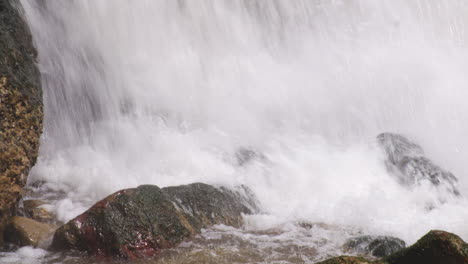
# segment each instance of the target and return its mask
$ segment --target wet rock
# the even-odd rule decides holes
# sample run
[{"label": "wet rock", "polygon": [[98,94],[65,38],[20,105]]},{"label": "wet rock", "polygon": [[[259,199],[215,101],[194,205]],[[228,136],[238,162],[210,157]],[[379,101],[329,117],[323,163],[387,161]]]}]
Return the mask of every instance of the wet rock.
[{"label": "wet rock", "polygon": [[342,256],[338,257],[326,260],[322,262],[316,263],[319,264],[385,264],[384,262],[378,261],[372,261],[359,257],[345,256]]},{"label": "wet rock", "polygon": [[424,156],[424,151],[420,146],[402,135],[390,133],[383,133],[377,136],[378,143],[385,153],[387,157],[386,164],[388,171],[398,178],[399,182],[406,186],[414,186],[419,184],[423,181],[427,181],[437,187],[445,189],[456,196],[460,195],[457,185],[458,185],[458,180],[452,173],[441,168]]},{"label": "wet rock", "polygon": [[199,183],[194,184],[163,188],[152,185],[145,185],[135,188],[122,190],[115,193],[102,200],[85,212],[58,229],[54,236],[51,250],[75,250],[87,252],[91,255],[103,257],[115,256],[130,259],[156,255],[163,249],[170,248],[200,232],[202,228],[208,227],[215,224],[238,226],[242,225],[242,214],[250,214],[254,212],[256,206],[252,196],[245,187],[233,191]]},{"label": "wet rock", "polygon": [[55,220],[55,215],[46,209],[45,210],[44,206],[48,205],[47,202],[40,200],[24,200],[23,203],[23,207],[24,213],[27,217],[43,223],[53,223]]},{"label": "wet rock", "polygon": [[162,190],[173,203],[177,209],[183,211],[192,226],[199,231],[201,228],[217,224],[222,224],[237,227],[242,226],[242,214],[252,213],[258,210],[257,203],[253,194],[249,189],[244,186],[238,187],[232,191],[223,187],[217,188],[206,184],[198,183],[194,184],[163,188]]},{"label": "wet rock", "polygon": [[254,150],[249,148],[240,148],[236,151],[235,155],[238,167],[239,166],[244,166],[256,160],[257,161],[265,161],[266,159],[265,155]]},{"label": "wet rock", "polygon": [[345,251],[356,253],[360,255],[366,255],[375,257],[380,258],[388,256],[400,250],[404,249],[406,245],[404,241],[400,239],[394,237],[384,236],[361,236],[359,237],[351,238],[342,246]]},{"label": "wet rock", "polygon": [[39,140],[42,129],[42,92],[39,72],[36,66],[36,51],[33,46],[31,34],[27,25],[15,7],[21,7],[18,0],[0,0],[0,248],[3,244],[3,230],[14,212],[18,202],[21,198],[22,188],[25,184],[29,172],[36,160],[38,152]]},{"label": "wet rock", "polygon": [[419,263],[428,264],[468,264],[468,246],[461,238],[454,234],[443,231],[432,230],[414,244],[409,247],[396,252],[387,257],[379,260],[373,261],[358,257],[341,256],[341,257],[334,258],[318,263],[319,264],[364,264],[368,263],[379,264],[415,264]]},{"label": "wet rock", "polygon": [[424,236],[413,245],[390,256],[384,259],[388,264],[412,264],[416,263],[433,264],[464,264],[468,263],[468,246],[461,238],[454,234],[442,231],[435,231],[433,230]]},{"label": "wet rock", "polygon": [[10,219],[10,223],[6,226],[4,234],[4,238],[5,242],[14,244],[20,246],[32,246],[36,247],[41,245],[42,242],[46,243],[46,240],[52,236],[55,230],[55,226],[53,225],[41,223],[31,219],[23,217],[16,216]]}]

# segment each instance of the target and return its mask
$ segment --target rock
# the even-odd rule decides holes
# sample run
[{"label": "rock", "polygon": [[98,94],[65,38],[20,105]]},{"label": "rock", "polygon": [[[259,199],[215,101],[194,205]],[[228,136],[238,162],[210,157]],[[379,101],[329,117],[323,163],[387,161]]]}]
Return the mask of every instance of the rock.
[{"label": "rock", "polygon": [[68,250],[72,249],[86,252],[91,255],[103,257],[110,257],[115,256],[128,259],[134,259],[158,254],[160,250],[172,247],[200,232],[201,228],[205,228],[215,224],[238,226],[242,225],[242,214],[252,214],[256,208],[254,200],[245,187],[233,191],[199,183],[174,187],[160,188],[153,185],[143,185],[136,188],[121,190],[109,196],[97,203],[85,212],[58,229],[54,235],[51,250]]},{"label": "rock", "polygon": [[23,217],[15,216],[10,220],[10,223],[6,226],[4,234],[4,238],[5,242],[14,244],[20,246],[32,246],[36,247],[38,246],[52,236],[55,230],[55,226],[48,224],[41,223],[34,220]]},{"label": "rock", "polygon": [[258,210],[256,200],[250,190],[244,186],[240,186],[236,190],[232,191],[223,187],[217,188],[206,184],[198,183],[172,187],[167,187],[162,189],[168,198],[172,201],[176,208],[184,212],[191,225],[197,229],[197,233],[202,228],[218,224],[222,224],[237,227],[242,226],[242,214],[250,214]]},{"label": "rock", "polygon": [[383,260],[390,264],[412,264],[416,263],[433,264],[464,264],[468,263],[468,246],[461,238],[454,234],[442,231],[435,231],[433,230],[424,236],[413,245],[390,256]]},{"label": "rock", "polygon": [[454,234],[443,231],[432,230],[414,244],[409,247],[396,252],[387,257],[379,260],[373,261],[358,257],[343,256],[334,258],[318,263],[319,264],[401,264],[415,264],[419,263],[428,264],[468,264],[468,246],[461,238]]},{"label": "rock", "polygon": [[235,154],[236,159],[238,167],[239,166],[244,166],[256,160],[257,161],[262,161],[262,162],[267,160],[266,156],[252,149],[242,147],[237,150]]},{"label": "rock", "polygon": [[43,223],[53,223],[55,220],[55,215],[44,208],[47,204],[46,202],[39,200],[25,200],[24,199],[23,204],[24,213],[27,217]]},{"label": "rock", "polygon": [[400,183],[406,186],[414,186],[419,184],[423,181],[427,181],[440,188],[443,188],[456,196],[460,196],[460,193],[457,187],[458,179],[451,173],[441,168],[424,156],[424,151],[419,145],[411,141],[402,135],[390,133],[383,133],[377,136],[378,143],[385,153],[387,157],[386,164],[388,171],[397,177]]},{"label": "rock", "polygon": [[375,257],[380,258],[388,256],[400,250],[404,249],[406,245],[404,241],[400,239],[394,237],[384,236],[361,236],[359,237],[351,238],[343,245],[344,251],[354,252],[360,255],[366,255]]},{"label": "rock", "polygon": [[322,262],[316,263],[319,264],[385,264],[384,262],[378,261],[371,261],[360,257],[344,256],[339,256],[341,257],[337,257],[330,259],[326,260]]},{"label": "rock", "polygon": [[40,75],[36,65],[36,51],[33,46],[31,34],[27,25],[16,8],[21,6],[17,0],[0,0],[0,247],[3,246],[3,230],[14,212],[18,202],[22,195],[22,188],[26,182],[29,171],[35,163],[38,154],[39,140],[42,129],[43,109]]}]

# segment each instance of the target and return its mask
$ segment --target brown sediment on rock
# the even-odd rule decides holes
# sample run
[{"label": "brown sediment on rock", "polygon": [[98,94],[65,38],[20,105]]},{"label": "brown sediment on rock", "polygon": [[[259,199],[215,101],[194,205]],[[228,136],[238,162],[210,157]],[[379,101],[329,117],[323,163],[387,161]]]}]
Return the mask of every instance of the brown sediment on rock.
[{"label": "brown sediment on rock", "polygon": [[36,66],[36,51],[33,46],[32,39],[28,26],[22,18],[17,8],[20,7],[17,1],[0,0],[0,246],[3,246],[3,230],[14,212],[18,202],[21,198],[23,190],[22,189],[25,184],[30,170],[36,161],[38,153],[40,135],[42,131],[43,110],[42,103],[42,94],[39,71]]},{"label": "brown sediment on rock", "polygon": [[119,257],[127,259],[135,259],[145,257],[155,256],[163,249],[171,248],[200,232],[204,228],[217,224],[221,224],[239,227],[242,223],[242,214],[251,214],[257,207],[247,188],[241,187],[238,191],[218,188],[203,183],[194,183],[194,184],[163,188],[152,185],[144,185],[134,188],[119,191],[98,202],[88,210],[58,229],[54,235],[51,250],[76,250],[86,252],[91,255],[101,257]]},{"label": "brown sediment on rock", "polygon": [[50,205],[46,202],[41,200],[30,199],[28,200],[24,200],[23,202],[23,206],[22,210],[24,215],[25,216],[32,219],[42,223],[47,223],[51,224],[57,222],[55,214],[51,212],[44,208],[44,206]]}]

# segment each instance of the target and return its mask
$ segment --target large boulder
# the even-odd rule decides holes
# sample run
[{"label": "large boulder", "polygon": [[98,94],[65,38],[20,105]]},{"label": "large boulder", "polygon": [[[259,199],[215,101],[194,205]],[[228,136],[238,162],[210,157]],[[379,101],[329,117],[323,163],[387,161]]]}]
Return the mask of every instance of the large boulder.
[{"label": "large boulder", "polygon": [[377,136],[377,141],[379,145],[383,150],[387,157],[386,166],[389,172],[396,176],[400,183],[406,186],[415,186],[424,181],[429,182],[439,188],[444,189],[455,196],[459,196],[460,193],[457,187],[458,180],[452,173],[441,168],[425,156],[422,147],[400,134],[386,133],[382,133]]},{"label": "large boulder", "polygon": [[160,188],[153,185],[143,185],[136,188],[121,190],[109,196],[97,203],[84,213],[69,222],[57,230],[54,236],[51,248],[53,250],[74,250],[83,251],[95,256],[110,257],[115,256],[128,259],[132,259],[156,255],[163,249],[170,248],[198,233],[204,228],[217,224],[229,225],[239,227],[242,223],[242,214],[252,214],[256,209],[256,205],[252,195],[245,186],[233,191],[223,188],[216,188],[212,186],[200,183],[193,184],[174,187]]},{"label": "large boulder", "polygon": [[412,264],[416,263],[433,264],[468,264],[468,246],[461,238],[454,234],[442,231],[433,230],[424,236],[413,245],[390,256],[384,259],[388,264]]},{"label": "large boulder", "polygon": [[394,237],[386,236],[360,236],[358,237],[354,237],[347,240],[343,247],[344,251],[355,253],[359,255],[370,256],[380,258],[388,256],[400,250],[404,249],[406,245],[404,241],[400,239]]},{"label": "large boulder", "polygon": [[36,51],[33,46],[31,35],[27,25],[21,16],[17,8],[21,8],[17,0],[0,0],[0,248],[3,244],[3,232],[6,225],[13,214],[22,194],[22,188],[26,182],[29,171],[35,163],[38,154],[39,140],[42,129],[43,114],[42,109],[42,94],[40,76],[36,63]]}]

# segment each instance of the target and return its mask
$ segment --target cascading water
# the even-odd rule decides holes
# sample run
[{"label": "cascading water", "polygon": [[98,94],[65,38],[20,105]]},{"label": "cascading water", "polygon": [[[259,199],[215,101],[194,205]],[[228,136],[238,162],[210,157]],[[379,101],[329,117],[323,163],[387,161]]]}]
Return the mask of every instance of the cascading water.
[{"label": "cascading water", "polygon": [[[429,186],[411,190],[401,187],[386,171],[381,153],[374,144],[376,134],[386,131],[404,133],[418,140],[432,159],[459,177],[462,195],[467,195],[466,170],[468,119],[468,74],[468,1],[410,0],[284,0],[256,1],[124,0],[100,1],[82,0],[52,1],[21,0],[39,52],[39,62],[44,84],[45,128],[39,160],[29,181],[47,181],[46,187],[63,193],[54,205],[60,220],[66,221],[82,212],[94,202],[114,191],[143,184],[174,185],[199,181],[214,184],[230,185],[245,184],[254,190],[263,207],[264,214],[248,217],[246,230],[258,231],[274,227],[287,230],[288,236],[272,241],[244,233],[243,238],[256,245],[287,243],[298,246],[307,244],[308,238],[289,224],[299,221],[318,222],[356,228],[366,233],[395,235],[411,243],[429,230],[436,228],[454,232],[468,240],[468,231],[464,224],[468,216],[468,205],[464,199],[452,199],[428,212],[425,202],[437,200]],[[241,166],[235,161],[238,149],[250,149],[262,154],[263,158]],[[330,234],[323,230],[313,234],[315,241],[326,239],[338,245],[346,234]],[[317,249],[323,255],[333,251],[333,245]],[[219,230],[223,234],[234,234],[242,230]]]}]

